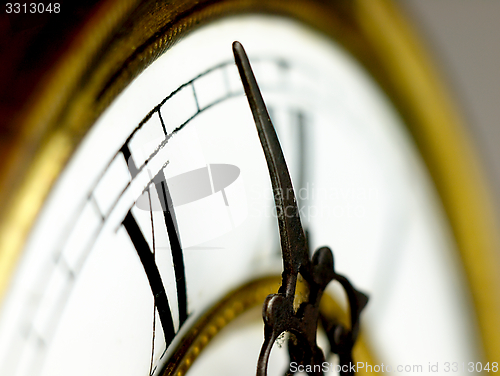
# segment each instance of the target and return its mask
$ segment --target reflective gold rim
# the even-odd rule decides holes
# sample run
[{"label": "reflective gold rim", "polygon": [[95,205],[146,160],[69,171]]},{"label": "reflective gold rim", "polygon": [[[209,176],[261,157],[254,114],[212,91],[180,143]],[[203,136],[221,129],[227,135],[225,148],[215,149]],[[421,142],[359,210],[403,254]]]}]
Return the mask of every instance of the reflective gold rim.
[{"label": "reflective gold rim", "polygon": [[[168,364],[163,372],[163,376],[184,376],[205,347],[232,321],[237,319],[240,315],[254,307],[261,306],[268,295],[277,292],[281,284],[281,276],[276,276],[258,279],[243,286],[231,293],[210,310],[194,324],[185,337],[181,340],[178,348],[174,351]],[[324,294],[320,305],[320,309],[325,318],[339,320],[347,326],[348,322],[346,313],[342,311],[338,303],[331,296]],[[357,361],[369,364],[373,366],[377,364],[371,354],[361,333],[353,350],[353,358]],[[299,285],[297,290],[299,294],[305,289],[305,285]],[[362,370],[357,374],[364,375]],[[259,354],[255,354],[256,362]]]},{"label": "reflective gold rim", "polygon": [[[498,255],[500,251],[498,229],[487,188],[478,163],[456,111],[445,96],[438,76],[429,63],[424,52],[401,15],[388,0],[366,0],[330,2],[306,0],[237,0],[205,1],[185,0],[170,2],[107,0],[75,40],[72,46],[62,58],[43,88],[30,102],[30,109],[20,121],[16,148],[0,170],[0,181],[2,188],[0,234],[0,297],[4,294],[26,238],[49,191],[83,136],[110,102],[133,78],[186,32],[219,17],[246,12],[261,12],[286,15],[300,20],[336,39],[361,61],[390,96],[406,121],[434,180],[453,229],[468,280],[487,360],[496,362],[500,357],[500,297],[496,290],[500,283]],[[12,177],[19,173],[23,179],[18,183]]]}]

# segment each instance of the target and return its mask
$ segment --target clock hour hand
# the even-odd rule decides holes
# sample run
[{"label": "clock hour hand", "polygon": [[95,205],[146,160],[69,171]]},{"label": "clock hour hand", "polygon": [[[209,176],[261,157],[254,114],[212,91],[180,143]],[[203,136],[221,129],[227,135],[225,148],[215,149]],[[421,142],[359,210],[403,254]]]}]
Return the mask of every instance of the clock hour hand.
[{"label": "clock hour hand", "polygon": [[[329,248],[323,247],[315,251],[311,261],[307,243],[300,219],[297,203],[288,170],[280,144],[246,54],[240,42],[233,42],[233,52],[266,159],[272,183],[279,227],[283,265],[282,284],[277,294],[268,295],[264,304],[263,311],[265,337],[257,367],[257,376],[267,376],[267,365],[273,342],[284,332],[289,332],[292,338],[288,341],[290,360],[300,365],[316,366],[310,375],[322,375],[321,366],[325,358],[321,349],[317,346],[316,337],[319,314],[319,303],[324,290],[330,281],[337,280],[345,289],[349,300],[351,315],[351,329],[347,329],[339,325],[330,323],[327,332],[333,352],[339,354],[341,365],[352,361],[351,352],[358,330],[359,314],[367,302],[367,297],[355,289],[346,278],[335,273],[333,255]],[[299,272],[310,288],[308,299],[295,310],[294,303],[296,286]]]}]

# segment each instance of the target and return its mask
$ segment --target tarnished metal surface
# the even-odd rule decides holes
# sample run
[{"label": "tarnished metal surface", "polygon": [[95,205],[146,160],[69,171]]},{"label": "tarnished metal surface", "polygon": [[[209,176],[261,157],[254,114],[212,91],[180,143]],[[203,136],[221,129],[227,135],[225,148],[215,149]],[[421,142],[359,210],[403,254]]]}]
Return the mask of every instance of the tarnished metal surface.
[{"label": "tarnished metal surface", "polygon": [[[318,346],[316,341],[318,322],[320,318],[319,304],[326,286],[333,280],[338,281],[345,290],[349,300],[351,325],[349,329],[339,323],[322,319],[331,347],[331,351],[339,355],[340,365],[349,365],[352,361],[352,349],[359,331],[359,316],[368,301],[368,297],[354,288],[347,278],[334,272],[333,252],[327,247],[319,248],[310,259],[308,245],[300,219],[297,203],[288,170],[279,141],[254,76],[248,59],[240,42],[233,42],[233,49],[235,59],[256,125],[267,163],[273,188],[279,228],[284,270],[282,276],[282,284],[277,294],[272,294],[267,297],[263,307],[263,315],[265,326],[265,337],[257,367],[257,376],[267,376],[267,365],[272,346],[277,338],[285,331],[291,334],[288,344],[290,362],[306,366],[321,365],[325,360],[323,352]],[[299,272],[310,287],[308,297],[295,311],[294,304],[296,286]],[[319,371],[310,373],[312,375],[322,375],[321,367],[315,367]],[[349,375],[353,373],[348,371],[340,374]]]}]

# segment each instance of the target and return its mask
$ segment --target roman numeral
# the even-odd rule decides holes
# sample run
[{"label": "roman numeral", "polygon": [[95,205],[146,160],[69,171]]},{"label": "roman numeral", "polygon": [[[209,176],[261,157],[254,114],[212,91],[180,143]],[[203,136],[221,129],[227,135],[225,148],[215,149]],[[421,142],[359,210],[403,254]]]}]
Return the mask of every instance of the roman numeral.
[{"label": "roman numeral", "polygon": [[183,256],[173,204],[171,198],[163,171],[162,169],[155,177],[153,181],[155,185],[163,211],[165,224],[169,239],[176,280],[178,306],[179,308],[179,329],[187,318],[187,298],[185,272]]},{"label": "roman numeral", "polygon": [[129,211],[124,220],[123,224],[136,250],[144,269],[148,279],[162,326],[164,334],[165,341],[168,347],[175,335],[174,325],[171,312],[167,296],[163,284],[160,273],[156,264],[154,256],[131,211]]},{"label": "roman numeral", "polygon": [[[162,280],[160,273],[155,261],[155,257],[136,220],[130,210],[122,222],[136,250],[147,276],[159,315],[163,330],[167,347],[175,336],[175,332],[172,315],[167,295]],[[172,200],[162,169],[153,179],[159,200],[162,206],[165,225],[169,239],[176,282],[177,298],[179,317],[179,329],[188,317],[186,283],[183,254],[179,236],[175,214]]]}]

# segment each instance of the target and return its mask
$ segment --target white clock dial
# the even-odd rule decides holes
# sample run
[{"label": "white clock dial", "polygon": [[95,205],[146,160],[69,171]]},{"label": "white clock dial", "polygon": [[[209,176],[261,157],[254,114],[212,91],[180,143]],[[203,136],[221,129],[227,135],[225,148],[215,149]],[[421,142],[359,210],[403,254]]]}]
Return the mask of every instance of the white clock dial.
[{"label": "white clock dial", "polygon": [[[259,277],[279,274],[282,269],[273,199],[266,164],[231,53],[231,43],[237,39],[245,46],[280,138],[299,200],[302,220],[314,249],[325,244],[334,250],[336,269],[371,297],[361,324],[378,358],[391,365],[479,359],[474,323],[454,244],[426,170],[399,117],[384,94],[354,60],[331,41],[293,21],[271,16],[249,16],[224,19],[194,31],[160,57],[124,90],[93,126],[59,179],[33,229],[0,317],[0,374],[13,375],[158,375],[180,342],[200,316],[233,289]],[[225,364],[229,371],[240,364],[240,358],[257,360],[258,350],[244,353],[222,340],[213,345],[213,356],[202,358],[194,373],[225,374],[224,367],[214,369],[206,364]],[[239,340],[260,343],[262,324],[242,327]],[[238,374],[253,374],[255,369],[244,369]],[[334,285],[329,292],[338,295]]]}]

